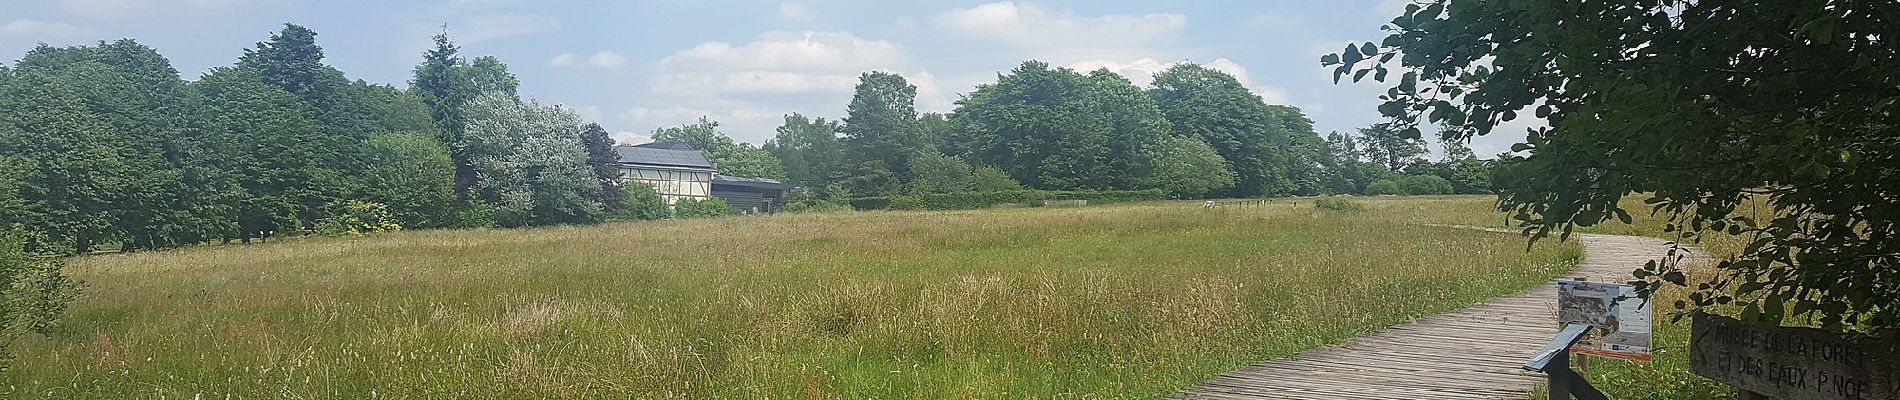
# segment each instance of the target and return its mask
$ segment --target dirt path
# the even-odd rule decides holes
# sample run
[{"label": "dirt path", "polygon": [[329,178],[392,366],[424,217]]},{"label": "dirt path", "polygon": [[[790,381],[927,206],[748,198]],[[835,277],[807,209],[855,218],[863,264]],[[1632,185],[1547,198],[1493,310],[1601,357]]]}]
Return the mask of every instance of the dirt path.
[{"label": "dirt path", "polygon": [[[1554,282],[1514,295],[1496,298],[1467,308],[1424,318],[1359,337],[1344,346],[1316,348],[1288,358],[1270,360],[1222,375],[1170,397],[1182,399],[1524,399],[1544,378],[1540,375],[1522,372],[1520,366],[1556,333]],[[1643,237],[1577,234],[1586,255],[1568,278],[1584,277],[1592,281],[1624,281],[1634,269],[1665,254],[1667,241]]]}]

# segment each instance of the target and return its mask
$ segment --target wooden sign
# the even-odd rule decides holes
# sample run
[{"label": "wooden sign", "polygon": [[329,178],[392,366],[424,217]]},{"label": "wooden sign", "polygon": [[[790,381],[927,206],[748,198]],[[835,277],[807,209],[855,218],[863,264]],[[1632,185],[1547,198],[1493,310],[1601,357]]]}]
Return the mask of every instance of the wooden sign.
[{"label": "wooden sign", "polygon": [[1847,335],[1810,328],[1781,327],[1747,324],[1731,318],[1698,312],[1692,319],[1690,370],[1695,373],[1744,390],[1776,398],[1789,399],[1900,400],[1900,334],[1880,337]]}]

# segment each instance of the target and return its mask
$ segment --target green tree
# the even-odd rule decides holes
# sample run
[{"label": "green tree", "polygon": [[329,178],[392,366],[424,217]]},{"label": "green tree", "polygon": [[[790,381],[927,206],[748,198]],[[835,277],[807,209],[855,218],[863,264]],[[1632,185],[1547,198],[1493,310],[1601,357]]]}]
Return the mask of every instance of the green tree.
[{"label": "green tree", "polygon": [[1028,61],[991,84],[982,85],[959,102],[952,118],[956,128],[942,144],[948,153],[980,164],[998,166],[1027,186],[1044,189],[1085,189],[1132,188],[1140,185],[1149,168],[1143,151],[1168,133],[1169,124],[1153,101],[1125,79],[1103,69],[1085,75],[1066,68],[1053,68],[1039,61]]},{"label": "green tree", "polygon": [[491,92],[467,102],[460,113],[465,119],[464,141],[474,169],[482,178],[471,193],[493,209],[495,223],[508,227],[538,225],[572,224],[596,222],[604,215],[599,200],[602,187],[588,163],[588,154],[582,143],[580,118],[570,110],[522,100],[502,92]]},{"label": "green tree", "polygon": [[[310,151],[331,167],[347,171],[359,169],[361,164],[359,149],[371,133],[382,131],[380,122],[374,119],[377,115],[371,108],[370,99],[352,97],[361,93],[361,88],[352,87],[342,72],[323,63],[324,53],[315,41],[316,33],[299,25],[285,24],[284,28],[252,49],[247,49],[235,67],[250,70],[255,79],[297,97],[306,105],[305,109],[319,125],[320,134],[308,136]],[[336,187],[323,189],[344,194],[357,192],[356,181],[344,180]]]},{"label": "green tree", "polygon": [[315,41],[316,33],[299,25],[286,23],[280,31],[272,34],[268,41],[257,43],[255,48],[245,50],[237,63],[237,67],[255,70],[257,76],[262,82],[279,88],[286,92],[298,97],[319,110],[327,110],[341,89],[349,83],[340,71],[323,64],[324,53]]},{"label": "green tree", "polygon": [[1400,171],[1415,163],[1422,162],[1426,153],[1426,141],[1416,136],[1407,137],[1401,130],[1390,124],[1375,124],[1358,130],[1359,149],[1368,158],[1392,171]]},{"label": "green tree", "polygon": [[389,214],[405,228],[425,228],[455,226],[453,182],[453,167],[447,146],[438,141],[434,132],[386,132],[372,135],[364,147],[365,168],[361,174],[365,184],[364,200],[386,206]]},{"label": "green tree", "polygon": [[722,175],[786,180],[786,171],[773,154],[765,150],[754,147],[748,143],[735,142],[732,138],[718,130],[718,123],[703,115],[697,122],[680,126],[656,129],[650,136],[655,142],[672,142],[685,144],[702,152],[708,159],[714,163]]},{"label": "green tree", "polygon": [[1366,186],[1363,194],[1372,195],[1393,195],[1404,194],[1404,190],[1397,179],[1389,178],[1383,178],[1374,181]]},{"label": "green tree", "polygon": [[1307,194],[1319,192],[1320,180],[1318,164],[1323,154],[1323,144],[1304,115],[1292,107],[1268,105],[1231,75],[1199,65],[1184,62],[1155,75],[1153,86],[1148,92],[1171,123],[1175,134],[1193,137],[1206,142],[1231,164],[1238,180],[1232,189],[1218,194],[1228,196]]},{"label": "green tree", "polygon": [[[1438,123],[1455,139],[1487,134],[1527,110],[1549,124],[1532,130],[1496,174],[1501,205],[1537,237],[1630,216],[1618,201],[1638,192],[1688,238],[1723,234],[1740,236],[1748,245],[1716,266],[1723,273],[1696,289],[1683,309],[1729,304],[1746,318],[1777,321],[1789,313],[1838,330],[1900,328],[1900,273],[1900,241],[1893,238],[1900,219],[1900,181],[1893,166],[1900,165],[1900,127],[1893,119],[1900,97],[1899,52],[1893,52],[1893,3],[1802,0],[1775,2],[1661,2],[1628,0],[1575,3],[1520,3],[1438,0],[1413,4],[1390,23],[1382,46],[1367,42],[1321,58],[1335,73],[1386,82],[1389,61],[1403,69],[1380,108],[1407,137],[1420,137],[1417,123]],[[1686,286],[1686,277],[1670,263],[1653,263],[1635,273],[1650,291],[1660,282]],[[1768,209],[1739,213],[1739,207],[1758,205]]]},{"label": "green tree", "polygon": [[1449,194],[1453,193],[1453,186],[1449,181],[1436,175],[1414,174],[1400,177],[1397,182],[1401,193],[1408,195],[1426,195]]},{"label": "green tree", "polygon": [[11,202],[23,212],[0,215],[8,225],[29,227],[36,233],[23,244],[26,250],[71,253],[90,251],[96,244],[116,238],[114,222],[119,213],[113,206],[115,193],[123,192],[123,177],[136,171],[120,153],[125,138],[115,134],[108,122],[90,112],[78,84],[56,71],[39,69],[23,62],[20,70],[12,71],[0,93],[0,150],[12,173]]},{"label": "green tree", "polygon": [[780,180],[787,179],[786,174],[779,160],[771,153],[763,149],[757,148],[748,143],[740,143],[731,153],[723,155],[718,166],[721,175],[744,177],[761,178]]},{"label": "green tree", "polygon": [[456,190],[458,197],[466,198],[477,179],[472,167],[471,158],[464,147],[463,140],[464,123],[461,115],[462,105],[471,99],[483,93],[480,88],[472,79],[473,72],[466,68],[464,59],[459,56],[459,48],[444,33],[433,36],[435,47],[425,52],[423,62],[415,67],[408,88],[430,109],[432,117],[440,130],[440,141],[450,146],[452,158],[455,164]]},{"label": "green tree", "polygon": [[938,148],[954,129],[952,122],[946,113],[921,113],[916,124],[920,142],[924,147],[941,152],[944,149]]},{"label": "green tree", "polygon": [[818,198],[828,198],[845,195],[844,193],[833,193],[829,190],[843,173],[844,150],[837,136],[843,127],[838,121],[829,121],[823,118],[809,118],[803,115],[794,113],[786,116],[774,139],[765,144],[764,149],[776,156],[784,166],[788,180],[813,191]]},{"label": "green tree", "polygon": [[851,178],[848,183],[855,193],[866,195],[899,191],[909,173],[907,164],[909,157],[927,146],[917,127],[918,115],[914,107],[916,88],[898,74],[880,71],[863,73],[848,108],[842,129],[846,168],[852,169]]},{"label": "green tree", "polygon": [[24,213],[0,217],[0,223],[15,222],[50,235],[48,245],[67,251],[86,251],[101,243],[114,240],[127,250],[169,247],[200,242],[214,236],[228,220],[221,205],[229,182],[215,179],[218,161],[199,150],[201,143],[193,138],[199,103],[166,59],[155,51],[130,39],[95,45],[58,48],[41,45],[17,62],[18,70],[0,70],[0,75],[11,75],[7,99],[0,101],[0,143],[0,157],[15,156],[22,167],[20,199]]},{"label": "green tree", "polygon": [[909,162],[913,176],[908,185],[909,192],[920,193],[937,193],[960,192],[973,190],[975,186],[974,171],[971,165],[959,159],[941,154],[934,151],[916,153]]},{"label": "green tree", "polygon": [[330,149],[312,144],[325,143],[332,137],[321,131],[310,107],[295,96],[263,81],[255,70],[243,68],[216,68],[191,85],[205,98],[207,109],[206,132],[200,139],[210,144],[207,150],[217,156],[242,189],[242,194],[235,204],[236,237],[244,241],[277,233],[306,229],[322,218],[326,207],[344,200],[337,189],[345,186],[344,173],[335,168],[336,159]]},{"label": "green tree", "polygon": [[518,80],[508,69],[506,65],[494,56],[480,56],[465,66],[465,74],[473,91],[480,93],[500,92],[512,96],[517,96]]},{"label": "green tree", "polygon": [[1153,165],[1153,172],[1147,178],[1146,187],[1159,188],[1179,198],[1197,198],[1229,188],[1235,184],[1237,175],[1215,149],[1198,139],[1184,137],[1168,136],[1151,148],[1147,156]]}]

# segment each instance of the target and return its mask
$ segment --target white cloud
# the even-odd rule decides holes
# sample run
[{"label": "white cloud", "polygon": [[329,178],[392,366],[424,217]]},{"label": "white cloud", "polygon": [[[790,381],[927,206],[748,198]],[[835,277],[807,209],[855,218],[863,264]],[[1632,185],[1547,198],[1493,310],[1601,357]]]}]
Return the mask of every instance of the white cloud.
[{"label": "white cloud", "polygon": [[757,40],[739,45],[714,41],[672,54],[661,61],[662,73],[655,78],[654,92],[677,94],[847,92],[853,88],[858,74],[872,70],[902,70],[911,63],[902,46],[888,41],[864,39],[846,32],[774,32],[762,33]]},{"label": "white cloud", "polygon": [[571,53],[564,53],[557,55],[548,61],[548,65],[558,67],[582,67],[605,68],[616,68],[626,65],[628,61],[625,57],[617,53],[609,51],[599,51],[583,59]]},{"label": "white cloud", "polygon": [[918,88],[917,108],[924,111],[948,110],[951,99],[937,87],[936,77],[915,64],[902,45],[888,41],[863,38],[847,32],[789,31],[768,31],[749,42],[737,43],[710,41],[671,54],[656,65],[647,96],[642,96],[639,105],[618,115],[639,130],[690,123],[706,115],[721,123],[721,130],[739,140],[757,144],[771,138],[783,115],[792,112],[834,117],[842,114],[861,73],[879,70],[897,72]]},{"label": "white cloud", "polygon": [[652,141],[649,135],[628,131],[618,131],[610,133],[610,137],[614,140],[616,144],[623,145],[630,145],[647,143]]},{"label": "white cloud", "polygon": [[605,68],[613,68],[623,66],[627,63],[627,58],[615,52],[605,51],[600,51],[589,57],[588,61],[589,65]]},{"label": "white cloud", "polygon": [[815,15],[803,5],[797,2],[785,2],[780,4],[778,11],[778,16],[784,19],[794,21],[810,21],[815,19]]},{"label": "white cloud", "polygon": [[4,25],[0,25],[0,38],[42,42],[60,42],[70,40],[83,40],[97,36],[97,31],[90,28],[54,21],[22,20],[10,21]]},{"label": "white cloud", "polygon": [[449,28],[453,37],[464,45],[511,37],[547,33],[555,30],[560,26],[559,21],[552,17],[535,14],[484,14],[464,18],[458,23],[450,23]]},{"label": "white cloud", "polygon": [[583,121],[594,122],[600,121],[603,116],[603,114],[599,106],[595,105],[588,105],[584,106],[576,106],[570,107],[577,115],[581,117]]},{"label": "white cloud", "polygon": [[1153,13],[1138,15],[1109,15],[1092,17],[1080,16],[1064,11],[1050,10],[1028,2],[1000,1],[949,11],[937,17],[938,24],[951,31],[969,37],[1026,49],[1115,48],[1144,46],[1168,40],[1186,29],[1187,19],[1185,15],[1170,13]]},{"label": "white cloud", "polygon": [[[1135,60],[1122,61],[1105,59],[1087,60],[1069,64],[1069,68],[1081,71],[1090,71],[1104,68],[1128,78],[1134,84],[1145,87],[1152,84],[1153,76],[1173,66],[1188,61],[1177,61],[1165,62],[1152,58],[1140,58]],[[1227,58],[1219,58],[1203,65],[1209,68],[1229,74],[1269,104],[1289,104],[1289,99],[1284,89],[1253,82],[1247,69]]]},{"label": "white cloud", "polygon": [[658,93],[675,94],[688,94],[708,92],[751,93],[799,93],[819,91],[826,92],[850,92],[858,79],[855,74],[823,74],[760,70],[715,73],[681,72],[661,75],[656,80],[653,90]]},{"label": "white cloud", "polygon": [[772,31],[762,33],[757,40],[741,45],[715,41],[703,43],[693,48],[673,54],[661,62],[673,65],[701,65],[737,68],[771,68],[775,69],[794,68],[865,69],[908,63],[909,59],[901,45],[887,41],[863,39],[847,32],[826,32],[804,31],[800,32]]}]

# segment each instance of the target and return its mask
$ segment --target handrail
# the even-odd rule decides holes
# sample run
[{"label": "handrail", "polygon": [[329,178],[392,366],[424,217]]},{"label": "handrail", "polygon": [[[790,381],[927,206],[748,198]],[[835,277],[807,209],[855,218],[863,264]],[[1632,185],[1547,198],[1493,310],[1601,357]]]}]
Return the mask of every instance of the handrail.
[{"label": "handrail", "polygon": [[1575,398],[1581,400],[1607,400],[1607,396],[1592,386],[1578,373],[1569,368],[1569,349],[1581,340],[1593,328],[1588,324],[1572,323],[1566,325],[1552,340],[1522,366],[1525,370],[1533,372],[1543,372],[1547,374],[1550,399],[1557,400]]}]

